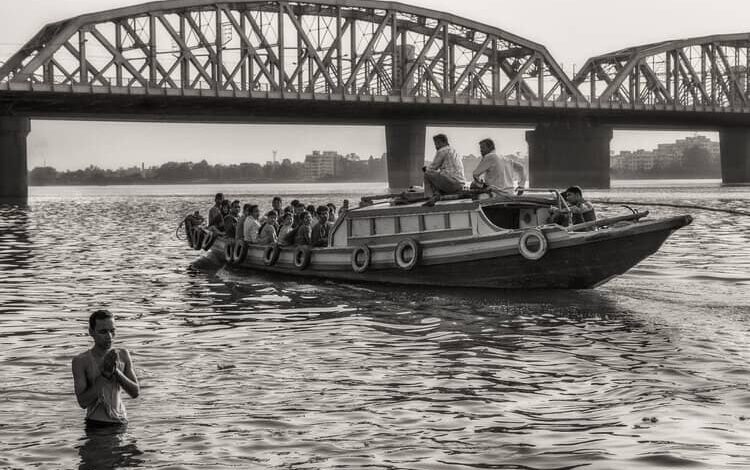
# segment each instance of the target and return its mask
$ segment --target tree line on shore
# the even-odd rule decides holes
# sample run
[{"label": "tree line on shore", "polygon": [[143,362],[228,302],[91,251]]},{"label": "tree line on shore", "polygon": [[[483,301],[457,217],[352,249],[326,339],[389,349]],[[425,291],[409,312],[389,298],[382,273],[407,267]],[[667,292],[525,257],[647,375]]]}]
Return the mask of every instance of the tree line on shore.
[{"label": "tree line on shore", "polygon": [[29,172],[29,184],[36,186],[59,185],[102,185],[135,184],[214,183],[239,183],[333,181],[386,181],[385,159],[369,157],[369,160],[360,160],[346,159],[337,166],[337,175],[316,179],[305,178],[305,164],[284,159],[281,163],[268,162],[263,165],[255,163],[227,164],[211,164],[204,160],[197,163],[189,162],[168,162],[161,165],[147,168],[134,167],[114,169],[105,169],[92,165],[84,169],[63,171],[59,171],[50,166],[36,167]]}]

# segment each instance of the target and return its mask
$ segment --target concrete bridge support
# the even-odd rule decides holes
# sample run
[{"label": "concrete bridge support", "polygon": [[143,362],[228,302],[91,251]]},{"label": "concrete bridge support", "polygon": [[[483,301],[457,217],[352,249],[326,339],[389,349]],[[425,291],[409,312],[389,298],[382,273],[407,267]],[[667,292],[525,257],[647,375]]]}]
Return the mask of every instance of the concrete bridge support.
[{"label": "concrete bridge support", "polygon": [[391,193],[403,192],[411,186],[423,186],[423,174],[422,169],[425,159],[425,148],[426,124],[422,122],[413,122],[390,122],[386,126],[388,181]]},{"label": "concrete bridge support", "polygon": [[534,131],[527,131],[526,138],[529,148],[529,176],[530,186],[536,188],[565,188],[575,184],[585,188],[609,189],[610,185],[610,145],[613,134],[612,128],[579,123],[540,123]]},{"label": "concrete bridge support", "polygon": [[0,116],[0,202],[26,202],[28,194],[27,142],[26,138],[30,130],[30,122],[29,118]]},{"label": "concrete bridge support", "polygon": [[750,184],[750,128],[725,128],[720,131],[720,140],[722,177],[724,184]]}]

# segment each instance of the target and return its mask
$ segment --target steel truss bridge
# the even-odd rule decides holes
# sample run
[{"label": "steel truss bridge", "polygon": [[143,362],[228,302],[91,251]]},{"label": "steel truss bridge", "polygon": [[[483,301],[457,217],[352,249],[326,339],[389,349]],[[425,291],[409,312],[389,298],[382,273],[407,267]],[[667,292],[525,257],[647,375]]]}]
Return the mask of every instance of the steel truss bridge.
[{"label": "steel truss bridge", "polygon": [[543,46],[495,28],[447,14],[390,2],[351,0],[268,1],[248,0],[218,3],[212,0],[172,0],[86,15],[46,26],[0,68],[2,90],[18,91],[165,96],[192,96],[405,102],[521,104],[543,107],[586,100]]}]

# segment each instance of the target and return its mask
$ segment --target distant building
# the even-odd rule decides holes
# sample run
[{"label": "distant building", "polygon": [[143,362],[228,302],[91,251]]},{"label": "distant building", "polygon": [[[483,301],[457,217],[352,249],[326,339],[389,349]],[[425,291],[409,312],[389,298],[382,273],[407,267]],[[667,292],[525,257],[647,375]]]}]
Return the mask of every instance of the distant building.
[{"label": "distant building", "polygon": [[315,180],[327,177],[332,177],[337,175],[337,170],[341,165],[340,161],[344,158],[335,151],[325,151],[321,152],[316,150],[312,154],[306,155],[304,166],[304,173],[305,179]]},{"label": "distant building", "polygon": [[611,163],[612,169],[617,171],[636,172],[649,171],[656,167],[682,167],[684,162],[684,156],[687,150],[696,147],[703,148],[708,152],[711,163],[718,165],[720,161],[720,143],[711,140],[704,136],[694,136],[678,140],[673,143],[665,144],[659,144],[656,149],[649,151],[642,149],[635,151],[624,151],[612,156]]}]

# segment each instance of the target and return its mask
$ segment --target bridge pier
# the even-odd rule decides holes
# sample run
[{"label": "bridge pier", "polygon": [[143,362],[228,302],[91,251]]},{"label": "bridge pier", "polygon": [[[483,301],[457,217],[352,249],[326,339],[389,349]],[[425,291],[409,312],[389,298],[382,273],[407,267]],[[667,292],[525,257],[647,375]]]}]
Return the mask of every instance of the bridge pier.
[{"label": "bridge pier", "polygon": [[18,202],[25,203],[28,197],[27,143],[26,138],[30,130],[30,119],[21,117],[0,116],[0,202]]},{"label": "bridge pier", "polygon": [[423,174],[422,169],[425,159],[425,148],[426,124],[422,122],[411,122],[393,122],[386,124],[387,164],[389,189],[393,193],[401,192],[412,186],[423,186]]},{"label": "bridge pier", "polygon": [[750,128],[725,128],[720,131],[720,147],[721,157],[722,179],[724,184],[750,184]]},{"label": "bridge pier", "polygon": [[612,128],[581,123],[540,123],[535,130],[526,132],[526,138],[529,148],[529,176],[530,186],[534,188],[565,188],[575,184],[585,188],[609,189],[610,185],[610,145],[613,134]]}]

